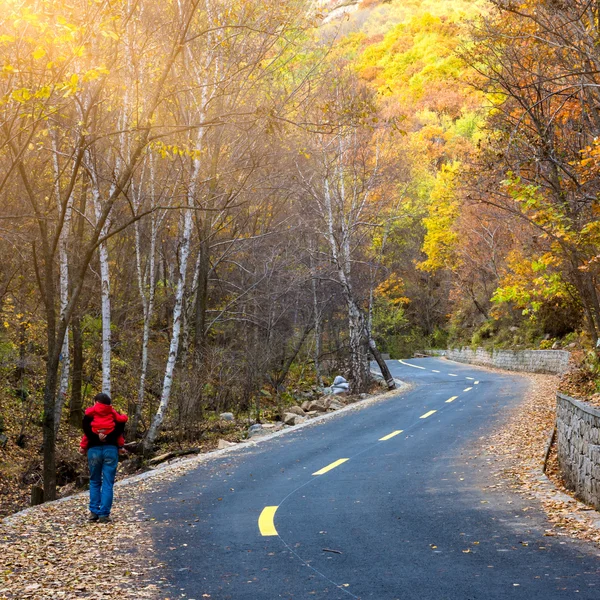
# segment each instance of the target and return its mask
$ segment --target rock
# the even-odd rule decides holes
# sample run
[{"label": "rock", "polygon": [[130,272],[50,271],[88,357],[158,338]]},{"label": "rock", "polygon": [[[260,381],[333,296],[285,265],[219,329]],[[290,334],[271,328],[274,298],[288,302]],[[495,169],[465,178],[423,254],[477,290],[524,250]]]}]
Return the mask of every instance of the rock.
[{"label": "rock", "polygon": [[285,424],[293,426],[293,425],[297,425],[306,421],[306,418],[293,413],[285,413],[283,419]]},{"label": "rock", "polygon": [[295,414],[299,416],[304,416],[306,411],[302,408],[298,406],[293,406],[291,407],[286,409],[286,412],[289,413]]},{"label": "rock", "polygon": [[331,404],[334,402],[336,403],[340,403],[341,404],[340,400],[335,397],[335,396],[331,395],[322,399],[322,402],[326,409],[329,409]]},{"label": "rock", "polygon": [[5,434],[1,433],[0,434],[0,447],[5,447],[8,441],[8,438]]},{"label": "rock", "polygon": [[321,414],[319,411],[308,411],[305,416],[308,418],[312,418],[317,416]]},{"label": "rock", "polygon": [[576,348],[577,344],[574,342],[569,344],[565,348],[572,349]]},{"label": "rock", "polygon": [[248,438],[250,438],[259,433],[263,430],[263,426],[260,424],[253,424],[248,430]]},{"label": "rock", "polygon": [[327,408],[322,398],[311,402],[308,407],[308,411],[310,412],[311,411],[326,412]]},{"label": "rock", "polygon": [[560,346],[559,342],[555,342],[552,346],[552,349],[555,350],[560,348]]},{"label": "rock", "polygon": [[361,393],[359,396],[360,399],[363,400],[367,398],[368,396],[369,395],[365,393]]},{"label": "rock", "polygon": [[272,430],[277,429],[278,425],[279,424],[273,423],[265,423],[263,424],[262,425],[263,429],[267,429]]},{"label": "rock", "polygon": [[305,400],[307,401],[302,402],[301,407],[303,411],[308,411],[310,406],[311,402],[310,400]]},{"label": "rock", "polygon": [[218,449],[224,449],[230,447],[237,445],[236,444],[223,439],[219,439],[218,442]]},{"label": "rock", "polygon": [[332,385],[334,386],[338,386],[341,384],[346,384],[348,383],[346,379],[344,377],[340,376],[336,376],[334,380]]},{"label": "rock", "polygon": [[225,412],[220,414],[220,419],[227,421],[235,421],[233,413],[229,412]]},{"label": "rock", "polygon": [[349,389],[349,384],[347,383],[340,383],[340,384],[332,386],[331,389],[331,393],[335,395],[347,393]]},{"label": "rock", "polygon": [[329,405],[329,410],[338,410],[344,407],[344,405],[334,400]]}]

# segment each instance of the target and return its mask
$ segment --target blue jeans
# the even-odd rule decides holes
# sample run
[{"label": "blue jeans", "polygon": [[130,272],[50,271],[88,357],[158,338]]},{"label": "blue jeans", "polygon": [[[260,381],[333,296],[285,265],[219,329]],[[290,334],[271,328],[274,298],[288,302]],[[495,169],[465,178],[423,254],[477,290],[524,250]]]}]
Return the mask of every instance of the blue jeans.
[{"label": "blue jeans", "polygon": [[117,446],[112,445],[89,447],[88,454],[88,462],[90,474],[90,479],[89,508],[90,512],[101,517],[109,516],[111,510],[113,499],[113,489],[118,463],[118,450]]}]

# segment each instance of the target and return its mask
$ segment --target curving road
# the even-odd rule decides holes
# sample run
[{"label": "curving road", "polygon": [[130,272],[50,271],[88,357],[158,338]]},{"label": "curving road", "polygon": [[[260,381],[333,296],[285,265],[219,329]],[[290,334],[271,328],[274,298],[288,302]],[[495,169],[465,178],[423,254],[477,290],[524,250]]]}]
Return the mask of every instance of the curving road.
[{"label": "curving road", "polygon": [[434,358],[388,362],[394,376],[415,385],[405,393],[297,430],[203,463],[178,481],[166,484],[146,502],[145,512],[157,521],[154,529],[158,559],[166,564],[166,578],[172,587],[170,598],[227,600],[322,599],[427,600],[600,599],[600,560],[597,548],[567,538],[543,536],[549,526],[539,509],[524,497],[496,487],[488,458],[475,452],[476,443],[496,424],[508,407],[519,402],[524,391],[523,379]]}]

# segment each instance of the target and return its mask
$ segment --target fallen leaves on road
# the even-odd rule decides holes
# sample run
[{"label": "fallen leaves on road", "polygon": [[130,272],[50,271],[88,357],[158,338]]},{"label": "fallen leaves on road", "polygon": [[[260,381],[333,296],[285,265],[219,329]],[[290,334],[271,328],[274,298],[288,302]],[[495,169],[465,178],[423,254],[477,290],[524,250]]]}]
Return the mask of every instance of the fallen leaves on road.
[{"label": "fallen leaves on road", "polygon": [[486,453],[499,457],[502,467],[498,475],[518,491],[530,498],[539,499],[550,521],[553,525],[553,529],[545,532],[545,536],[568,535],[600,544],[600,530],[595,527],[590,519],[585,518],[585,514],[590,512],[590,508],[565,494],[571,494],[563,486],[558,475],[555,453],[551,453],[547,473],[555,487],[549,484],[542,474],[543,456],[549,436],[554,427],[556,406],[555,394],[559,383],[559,378],[555,376],[532,374],[519,374],[529,380],[530,386],[523,403],[513,410],[499,430],[488,439]]}]

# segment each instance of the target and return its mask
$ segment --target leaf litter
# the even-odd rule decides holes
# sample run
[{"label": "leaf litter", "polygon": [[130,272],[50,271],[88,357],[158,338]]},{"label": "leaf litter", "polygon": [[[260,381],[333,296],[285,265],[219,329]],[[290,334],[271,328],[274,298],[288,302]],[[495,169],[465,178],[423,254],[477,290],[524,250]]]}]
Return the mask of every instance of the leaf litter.
[{"label": "leaf litter", "polygon": [[566,535],[600,545],[600,515],[590,507],[575,499],[565,487],[559,475],[555,444],[551,449],[545,477],[542,472],[545,449],[555,424],[556,412],[556,394],[560,380],[558,376],[534,374],[510,373],[528,379],[529,385],[523,402],[513,409],[499,429],[488,438],[486,450],[487,455],[496,456],[501,466],[496,476],[529,499],[537,499],[541,504],[551,525],[543,535],[549,536]]}]

